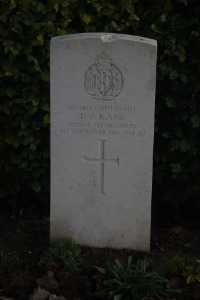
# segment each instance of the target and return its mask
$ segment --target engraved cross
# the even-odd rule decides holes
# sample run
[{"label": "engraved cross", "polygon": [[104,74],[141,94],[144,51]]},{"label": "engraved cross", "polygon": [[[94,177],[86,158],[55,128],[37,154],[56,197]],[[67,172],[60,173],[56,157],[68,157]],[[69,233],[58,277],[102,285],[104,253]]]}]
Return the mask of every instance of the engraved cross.
[{"label": "engraved cross", "polygon": [[99,183],[100,191],[101,193],[105,194],[104,189],[104,165],[107,164],[117,164],[119,167],[119,157],[115,159],[106,159],[105,156],[105,144],[106,140],[100,139],[99,142],[99,158],[94,159],[90,158],[88,158],[84,156],[84,163],[98,163],[100,166],[100,185]]}]

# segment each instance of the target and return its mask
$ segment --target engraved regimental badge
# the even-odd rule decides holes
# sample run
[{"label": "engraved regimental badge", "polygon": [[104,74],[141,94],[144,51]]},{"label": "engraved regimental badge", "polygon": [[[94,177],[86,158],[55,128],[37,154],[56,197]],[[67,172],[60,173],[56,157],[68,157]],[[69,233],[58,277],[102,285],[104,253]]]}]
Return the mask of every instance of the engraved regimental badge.
[{"label": "engraved regimental badge", "polygon": [[124,83],[123,77],[121,72],[112,62],[111,58],[104,52],[96,57],[95,64],[91,65],[85,74],[84,79],[84,84],[86,92],[95,99],[104,101],[111,100],[118,95],[119,95],[123,87],[123,81]]}]

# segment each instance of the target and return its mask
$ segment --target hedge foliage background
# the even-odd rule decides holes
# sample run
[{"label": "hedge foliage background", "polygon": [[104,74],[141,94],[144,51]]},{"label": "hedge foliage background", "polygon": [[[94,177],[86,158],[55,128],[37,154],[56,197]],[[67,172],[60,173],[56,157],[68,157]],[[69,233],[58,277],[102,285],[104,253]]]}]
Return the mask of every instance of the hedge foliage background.
[{"label": "hedge foliage background", "polygon": [[27,193],[31,191],[40,192],[49,190],[49,44],[51,37],[70,33],[99,31],[123,33],[148,37],[158,40],[157,85],[154,160],[154,179],[153,190],[160,202],[167,201],[174,206],[179,206],[188,199],[199,199],[200,191],[200,102],[200,2],[196,0],[121,0],[117,1],[106,0],[0,0],[0,169],[0,199],[23,192]]}]

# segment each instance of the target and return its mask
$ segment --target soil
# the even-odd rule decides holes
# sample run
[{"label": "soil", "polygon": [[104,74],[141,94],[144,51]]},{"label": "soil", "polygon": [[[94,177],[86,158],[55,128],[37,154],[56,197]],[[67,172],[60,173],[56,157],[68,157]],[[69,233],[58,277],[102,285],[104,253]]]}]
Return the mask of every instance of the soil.
[{"label": "soil", "polygon": [[[49,247],[49,202],[47,198],[47,201],[39,202],[35,201],[33,205],[27,205],[23,210],[18,207],[14,212],[7,206],[0,209],[0,247],[7,247],[8,253],[20,257],[20,265],[8,272],[3,272],[0,269],[0,299],[31,300],[56,299],[77,300],[87,300],[96,299],[93,294],[102,289],[102,283],[106,276],[106,262],[110,261],[114,262],[115,258],[119,258],[126,266],[129,255],[133,256],[133,261],[147,257],[152,267],[164,273],[164,277],[169,279],[169,287],[181,289],[182,295],[175,295],[172,299],[191,300],[195,300],[200,299],[200,283],[186,285],[186,280],[181,273],[174,274],[166,271],[166,265],[168,260],[173,257],[178,255],[186,257],[187,264],[194,265],[197,259],[200,259],[200,226],[197,216],[188,218],[177,216],[170,219],[166,216],[160,214],[160,218],[153,216],[151,234],[151,249],[150,253],[139,253],[134,251],[124,250],[100,249],[94,248],[82,247],[82,268],[79,274],[75,275],[70,275],[67,271],[63,269],[56,273],[51,269],[46,270],[38,265],[39,259],[41,255]],[[42,285],[40,280],[47,281]],[[100,298],[104,300],[108,298]]]}]

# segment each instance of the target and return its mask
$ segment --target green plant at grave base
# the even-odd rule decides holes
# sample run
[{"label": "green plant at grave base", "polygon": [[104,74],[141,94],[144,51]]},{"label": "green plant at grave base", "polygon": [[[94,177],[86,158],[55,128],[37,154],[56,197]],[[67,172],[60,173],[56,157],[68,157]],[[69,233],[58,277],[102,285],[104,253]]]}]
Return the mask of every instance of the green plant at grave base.
[{"label": "green plant at grave base", "polygon": [[98,295],[106,296],[110,299],[117,300],[133,300],[148,299],[148,297],[156,297],[159,299],[165,299],[162,297],[169,297],[173,294],[180,293],[180,290],[171,289],[165,288],[168,280],[159,275],[157,272],[148,269],[148,263],[146,259],[142,260],[138,260],[135,269],[131,269],[132,259],[131,255],[128,259],[128,263],[127,268],[123,266],[119,259],[116,259],[114,263],[109,262],[107,263],[108,269],[108,274],[109,278],[106,280],[104,282],[105,289]]},{"label": "green plant at grave base", "polygon": [[2,247],[0,247],[0,272],[2,272],[4,273],[9,271],[18,266],[20,262],[20,260],[17,256],[10,254],[6,248]]},{"label": "green plant at grave base", "polygon": [[200,283],[200,260],[196,260],[197,264],[198,265],[192,266],[186,266],[186,270],[183,272],[183,276],[187,278],[187,284],[189,284],[193,283],[198,282]]},{"label": "green plant at grave base", "polygon": [[183,272],[185,268],[186,264],[186,258],[182,256],[178,255],[174,256],[168,259],[166,265],[167,271],[168,271],[173,274],[178,274]]},{"label": "green plant at grave base", "polygon": [[55,261],[58,259],[61,260],[64,265],[65,268],[71,273],[76,273],[80,271],[81,263],[81,251],[80,246],[76,244],[72,241],[68,239],[66,240],[60,240],[51,245],[48,249],[41,257],[39,263],[39,265],[46,265],[50,262]]}]

